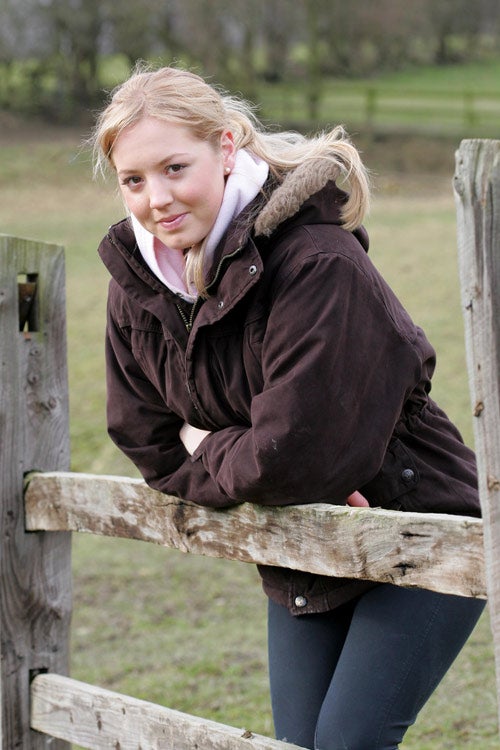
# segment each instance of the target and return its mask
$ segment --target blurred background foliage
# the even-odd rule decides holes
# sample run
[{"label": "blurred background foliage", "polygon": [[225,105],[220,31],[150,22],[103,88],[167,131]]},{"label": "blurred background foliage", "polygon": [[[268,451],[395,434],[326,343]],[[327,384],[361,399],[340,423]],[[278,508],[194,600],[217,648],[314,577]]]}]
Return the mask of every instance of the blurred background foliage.
[{"label": "blurred background foliage", "polygon": [[[407,71],[421,67],[449,66],[467,62],[483,63],[500,57],[500,3],[496,0],[376,0],[295,0],[154,0],[16,0],[0,0],[0,110],[45,118],[53,123],[71,123],[89,120],[93,110],[101,105],[104,91],[123,79],[137,60],[181,64],[198,71],[248,99],[262,103],[262,116],[274,116],[273,102],[281,102],[282,114],[304,123],[328,120],[329,80],[351,83],[358,79],[374,84],[382,73]],[[478,90],[472,81],[457,82],[453,89],[464,97],[460,104],[464,118],[474,119],[474,97]],[[365,84],[359,104],[366,122],[375,116],[383,92]],[[445,84],[433,96],[440,98],[449,93]],[[291,87],[298,99],[288,111]],[[498,91],[491,89],[482,94],[498,97]],[[391,94],[397,95],[398,81]]]}]

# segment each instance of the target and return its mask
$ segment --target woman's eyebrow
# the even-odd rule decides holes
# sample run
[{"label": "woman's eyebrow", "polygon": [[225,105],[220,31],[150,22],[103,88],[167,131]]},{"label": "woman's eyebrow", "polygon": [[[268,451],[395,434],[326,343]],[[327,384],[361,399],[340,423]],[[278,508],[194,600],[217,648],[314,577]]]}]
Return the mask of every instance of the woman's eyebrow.
[{"label": "woman's eyebrow", "polygon": [[[155,167],[160,167],[168,163],[178,160],[187,158],[190,155],[186,153],[174,153],[164,157],[158,161]],[[117,174],[121,176],[127,176],[125,175],[135,174],[142,171],[142,167],[136,168],[124,168],[119,170]]]}]

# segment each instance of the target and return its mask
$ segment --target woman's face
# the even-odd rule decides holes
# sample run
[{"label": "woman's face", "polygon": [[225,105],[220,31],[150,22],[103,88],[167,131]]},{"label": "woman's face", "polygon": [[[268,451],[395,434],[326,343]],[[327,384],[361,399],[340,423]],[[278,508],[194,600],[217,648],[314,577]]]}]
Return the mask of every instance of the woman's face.
[{"label": "woman's face", "polygon": [[208,234],[215,222],[221,205],[225,186],[226,168],[234,167],[235,149],[231,134],[227,132],[223,134],[217,147],[195,137],[187,127],[147,116],[121,132],[113,145],[112,158],[126,206],[142,225],[166,245],[175,249],[183,249],[198,245]]}]

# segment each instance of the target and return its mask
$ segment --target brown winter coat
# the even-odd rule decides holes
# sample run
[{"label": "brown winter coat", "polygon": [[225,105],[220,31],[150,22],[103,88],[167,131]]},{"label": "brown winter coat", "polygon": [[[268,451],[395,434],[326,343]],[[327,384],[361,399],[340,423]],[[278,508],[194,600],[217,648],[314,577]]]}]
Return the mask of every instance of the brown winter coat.
[{"label": "brown winter coat", "polygon": [[[349,233],[341,227],[339,213],[345,195],[336,187],[333,173],[312,166],[305,174],[291,174],[267,204],[260,195],[231,226],[217,249],[207,300],[199,300],[194,308],[169,291],[144,265],[127,219],[111,228],[99,251],[112,276],[109,292],[107,335],[108,419],[110,436],[135,464],[152,487],[206,506],[223,507],[246,501],[270,505],[319,502],[343,504],[350,493],[359,489],[374,506],[416,511],[479,515],[474,457],[455,428],[428,395],[435,362],[434,351],[421,330],[413,322],[368,258],[366,232]],[[277,568],[260,567],[266,593],[298,614],[332,608],[374,584],[322,577]],[[178,436],[184,421],[212,432],[190,457]]]}]

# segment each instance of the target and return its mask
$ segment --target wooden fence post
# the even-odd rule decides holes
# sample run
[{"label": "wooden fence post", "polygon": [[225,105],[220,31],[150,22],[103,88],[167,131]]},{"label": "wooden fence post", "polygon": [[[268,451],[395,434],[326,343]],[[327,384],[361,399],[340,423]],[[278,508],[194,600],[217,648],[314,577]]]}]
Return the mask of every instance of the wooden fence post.
[{"label": "wooden fence post", "polygon": [[69,466],[68,396],[66,361],[64,281],[64,254],[60,247],[0,235],[0,593],[1,678],[0,689],[2,701],[0,732],[2,750],[64,749],[70,746],[30,729],[29,682],[39,672],[55,672],[64,675],[68,672],[68,639],[71,611],[71,550],[69,533],[25,532],[23,497],[23,476],[30,470],[66,470]]},{"label": "wooden fence post", "polygon": [[479,486],[484,523],[484,538],[487,590],[494,645],[500,718],[500,141],[478,140],[464,140],[456,155],[455,190],[457,213],[458,247],[462,308],[464,316],[468,370],[474,423],[474,431],[479,477]]}]

